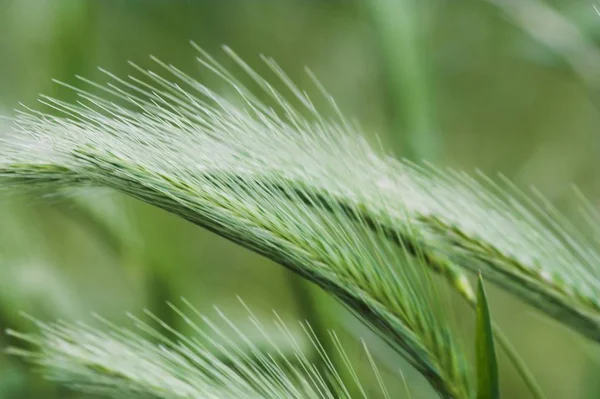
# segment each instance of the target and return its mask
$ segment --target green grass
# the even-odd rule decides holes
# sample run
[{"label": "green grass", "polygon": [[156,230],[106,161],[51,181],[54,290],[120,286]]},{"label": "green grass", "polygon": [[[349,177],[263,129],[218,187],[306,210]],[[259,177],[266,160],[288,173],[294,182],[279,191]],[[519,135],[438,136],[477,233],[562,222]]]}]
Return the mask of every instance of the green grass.
[{"label": "green grass", "polygon": [[[270,58],[263,58],[288,93],[280,92],[226,47],[226,51],[272,102],[269,106],[200,48],[200,64],[224,80],[236,97],[224,97],[170,65],[155,60],[170,76],[166,77],[134,66],[140,74],[125,81],[107,72],[109,84],[101,85],[82,79],[103,95],[94,95],[73,87],[81,101],[72,104],[45,97],[40,101],[53,110],[47,113],[26,109],[15,117],[13,134],[4,140],[4,153],[0,155],[0,179],[3,188],[24,187],[40,191],[83,186],[108,187],[165,210],[273,260],[314,283],[337,299],[421,373],[441,397],[469,398],[474,395],[473,372],[448,312],[447,298],[433,274],[438,274],[473,306],[477,304],[466,273],[475,272],[588,338],[600,341],[597,261],[600,257],[593,244],[542,199],[530,199],[506,182],[496,183],[483,176],[476,179],[463,174],[400,162],[367,144],[357,127],[344,117],[334,101],[313,78],[332,109],[320,111]],[[191,372],[185,383],[215,379],[211,371],[179,359],[186,347],[154,357],[160,349],[125,332],[116,336],[74,326],[42,326],[42,338],[18,335],[39,345],[43,355],[23,353],[48,368],[51,376],[76,387],[118,394],[129,387],[161,397],[202,397],[203,390],[238,389],[248,397],[261,396],[246,385],[227,385],[227,379],[253,380],[256,375],[227,369],[217,388],[209,384],[197,391],[163,385],[148,375],[128,374],[112,356],[121,352],[132,353],[132,368],[166,367],[156,371],[170,382],[168,358]],[[279,388],[286,380],[263,381],[269,392],[290,396]],[[306,379],[321,381],[304,362],[309,374],[288,385],[306,386]],[[308,397],[316,397],[333,385],[319,383]],[[96,354],[109,358],[88,360],[90,344]],[[103,341],[117,350],[102,352]],[[263,366],[282,375],[268,360]],[[149,355],[128,350],[138,346]]]}]

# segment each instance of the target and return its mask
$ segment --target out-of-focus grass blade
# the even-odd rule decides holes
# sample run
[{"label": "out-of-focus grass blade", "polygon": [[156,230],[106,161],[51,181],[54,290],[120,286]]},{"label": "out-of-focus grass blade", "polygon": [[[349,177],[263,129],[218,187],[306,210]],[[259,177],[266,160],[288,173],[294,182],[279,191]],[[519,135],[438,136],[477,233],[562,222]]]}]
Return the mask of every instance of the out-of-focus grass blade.
[{"label": "out-of-focus grass blade", "polygon": [[498,369],[492,330],[490,314],[488,306],[486,294],[481,273],[478,278],[476,322],[476,359],[477,381],[477,399],[499,399]]}]

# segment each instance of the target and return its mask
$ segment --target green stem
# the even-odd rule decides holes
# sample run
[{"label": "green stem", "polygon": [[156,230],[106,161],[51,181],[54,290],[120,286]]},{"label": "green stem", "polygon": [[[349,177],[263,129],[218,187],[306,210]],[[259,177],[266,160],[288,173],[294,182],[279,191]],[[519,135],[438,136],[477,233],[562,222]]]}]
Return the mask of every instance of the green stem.
[{"label": "green stem", "polygon": [[379,44],[379,56],[383,70],[393,143],[403,156],[413,159],[426,158],[430,160],[437,158],[442,138],[436,133],[434,111],[430,91],[429,65],[426,61],[428,21],[431,11],[426,2],[414,0],[371,0],[364,2],[374,24]]}]

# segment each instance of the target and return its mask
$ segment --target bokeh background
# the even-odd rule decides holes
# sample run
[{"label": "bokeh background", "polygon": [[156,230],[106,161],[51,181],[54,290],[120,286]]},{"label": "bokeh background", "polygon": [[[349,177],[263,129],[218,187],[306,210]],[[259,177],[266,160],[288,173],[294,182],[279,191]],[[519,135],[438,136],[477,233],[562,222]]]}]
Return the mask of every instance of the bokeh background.
[{"label": "bokeh background", "polygon": [[[600,135],[600,19],[591,0],[406,0],[186,1],[0,0],[0,114],[11,116],[19,102],[35,106],[39,92],[72,101],[74,94],[51,83],[52,77],[81,87],[76,75],[102,80],[97,65],[124,76],[132,72],[126,61],[157,68],[148,57],[151,53],[209,84],[196,62],[191,39],[227,65],[232,65],[220,48],[226,43],[261,73],[269,73],[257,55],[272,55],[300,86],[317,95],[303,69],[309,67],[337,100],[344,113],[359,120],[367,137],[379,135],[385,147],[399,156],[472,172],[479,169],[491,175],[501,173],[526,190],[532,184],[567,215],[577,213],[574,183],[594,205],[600,206]],[[402,369],[413,398],[434,397],[424,380],[386,349],[335,302],[275,264],[159,210],[107,191],[89,191],[69,198],[12,196],[0,198],[0,327],[29,331],[35,327],[19,313],[25,312],[43,320],[90,320],[93,311],[118,324],[129,324],[125,312],[140,314],[146,307],[184,332],[190,332],[164,303],[184,297],[209,316],[215,304],[243,329],[248,315],[235,297],[239,295],[258,316],[270,320],[274,309],[288,322],[308,319],[318,330],[335,329],[359,372],[364,372],[368,391],[376,387],[357,338],[364,337],[382,369],[393,397],[409,397],[397,374]],[[503,293],[490,287],[492,313],[510,336],[550,398],[600,398],[600,349]],[[38,373],[19,360],[0,353],[0,398],[92,398],[45,382]],[[506,398],[528,397],[525,386],[500,354],[502,392]],[[471,342],[472,314],[459,306],[455,314],[468,346]],[[15,343],[2,333],[0,348]],[[8,129],[9,122],[0,121],[0,130]]]}]

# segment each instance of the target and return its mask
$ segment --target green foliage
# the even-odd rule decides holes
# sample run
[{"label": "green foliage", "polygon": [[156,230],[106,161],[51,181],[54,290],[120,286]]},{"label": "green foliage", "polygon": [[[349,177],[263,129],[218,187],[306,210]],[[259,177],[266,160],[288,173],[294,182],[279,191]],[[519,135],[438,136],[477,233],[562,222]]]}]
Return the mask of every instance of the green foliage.
[{"label": "green foliage", "polygon": [[[472,377],[431,272],[438,273],[471,304],[475,299],[465,272],[481,270],[485,278],[517,294],[523,300],[592,339],[600,340],[598,282],[594,277],[600,256],[595,248],[543,201],[534,202],[505,183],[498,185],[483,177],[478,180],[459,174],[397,161],[373,149],[311,74],[335,114],[333,120],[322,114],[303,90],[298,89],[271,59],[263,58],[289,94],[283,94],[226,47],[233,60],[276,105],[269,106],[200,48],[200,64],[220,78],[237,97],[224,97],[171,66],[154,59],[171,76],[167,77],[132,65],[142,74],[125,80],[106,72],[110,82],[104,86],[81,78],[104,95],[97,95],[72,87],[81,100],[74,105],[44,96],[41,102],[52,109],[51,114],[27,109],[15,118],[15,132],[3,141],[5,151],[0,156],[0,178],[4,187],[27,187],[40,190],[95,186],[108,187],[165,210],[269,258],[320,286],[340,301],[423,374],[441,397],[464,398],[472,397]],[[478,355],[488,354],[477,370],[487,369],[485,392],[496,392],[491,330],[483,288],[480,284]],[[54,331],[78,348],[86,348],[86,333],[70,325],[56,329],[42,325],[43,331]],[[102,364],[92,366],[93,374],[67,373],[63,380],[84,378],[85,385],[107,376],[124,376]],[[30,339],[45,351],[56,336]],[[64,356],[62,343],[52,349],[53,356]],[[109,336],[91,332],[93,340],[109,340]],[[34,356],[34,360],[55,369],[56,360],[47,363]],[[135,346],[137,341],[126,341],[124,346]]]},{"label": "green foliage", "polygon": [[[339,123],[328,122],[316,112],[309,99],[290,84],[289,88],[315,116],[315,122],[307,121],[264,80],[230,52],[243,68],[279,102],[285,121],[259,102],[205,53],[201,63],[233,85],[248,106],[244,110],[197,83],[173,67],[166,68],[196,91],[196,97],[150,71],[144,73],[165,89],[160,95],[144,88],[146,84],[135,78],[136,87],[115,77],[116,81],[132,91],[131,95],[111,84],[105,89],[140,109],[135,112],[85,93],[80,95],[100,108],[94,111],[48,99],[46,103],[78,117],[74,119],[62,119],[48,115],[21,114],[16,122],[22,132],[49,128],[48,136],[62,137],[48,148],[15,140],[12,144],[24,145],[39,161],[28,164],[14,160],[2,173],[7,184],[26,183],[36,187],[60,187],[89,184],[111,187],[180,216],[272,259],[314,282],[336,297],[370,326],[430,380],[433,387],[445,396],[468,397],[469,379],[459,346],[444,318],[439,299],[423,264],[426,260],[413,242],[402,239],[402,235],[416,235],[405,222],[402,232],[390,230],[387,220],[396,217],[386,198],[379,198],[375,190],[352,191],[369,197],[346,200],[343,193],[357,182],[350,164],[360,160],[376,165],[382,163],[359,137],[352,133],[351,125],[340,116]],[[376,204],[377,219],[362,209],[362,203]],[[271,60],[266,60],[285,82],[286,77]],[[356,155],[343,159],[335,154],[345,153]],[[149,96],[146,101],[134,93]],[[15,146],[15,158],[21,153]]]},{"label": "green foliage", "polygon": [[479,275],[478,279],[476,321],[476,352],[477,364],[476,368],[477,372],[477,399],[497,399],[499,394],[498,369],[490,313],[488,305],[487,298],[482,277]]}]

